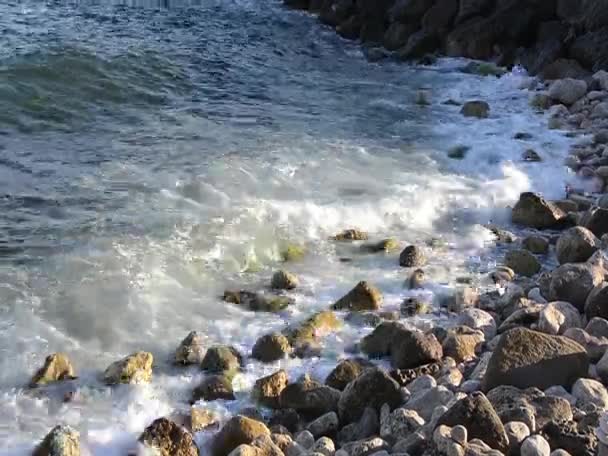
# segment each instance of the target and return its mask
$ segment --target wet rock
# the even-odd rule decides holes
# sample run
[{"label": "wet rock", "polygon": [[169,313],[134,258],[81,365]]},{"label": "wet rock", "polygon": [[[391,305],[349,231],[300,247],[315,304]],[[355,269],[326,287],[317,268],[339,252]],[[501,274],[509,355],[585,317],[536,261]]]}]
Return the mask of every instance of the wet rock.
[{"label": "wet rock", "polygon": [[554,335],[562,334],[567,330],[571,328],[580,328],[582,325],[580,314],[576,308],[569,303],[557,301],[548,304],[540,311],[538,322],[538,329],[542,332]]},{"label": "wet rock", "polygon": [[257,379],[252,389],[252,399],[259,404],[266,407],[275,409],[280,407],[280,398],[281,394],[288,385],[288,378],[287,373],[283,370],[279,370],[279,371],[264,377]]},{"label": "wet rock", "polygon": [[402,398],[399,384],[384,371],[378,368],[372,368],[367,370],[354,380],[347,385],[339,399],[338,406],[340,421],[345,424],[359,420],[361,417],[366,407],[371,407],[378,411],[382,405],[386,403],[393,409],[402,403]]},{"label": "wet rock", "polygon": [[497,329],[495,321],[491,314],[483,310],[475,308],[466,308],[459,316],[457,322],[460,325],[464,325],[474,329],[480,329],[484,334],[486,340],[491,340],[496,335]]},{"label": "wet rock", "polygon": [[293,327],[288,328],[284,333],[292,346],[297,346],[303,343],[314,341],[323,334],[326,334],[341,328],[341,322],[333,311],[322,311],[315,314],[301,323]]},{"label": "wet rock", "polygon": [[297,276],[287,271],[281,270],[274,273],[271,280],[271,288],[275,289],[286,290],[291,290],[296,288],[300,285]]},{"label": "wet rock", "polygon": [[206,352],[204,345],[204,339],[202,335],[195,331],[191,331],[181,342],[176,350],[174,358],[175,363],[184,365],[201,364]]},{"label": "wet rock", "polygon": [[243,444],[251,444],[257,438],[263,436],[270,436],[270,432],[266,425],[260,422],[240,415],[236,415],[230,419],[214,437],[211,447],[213,456],[228,456],[234,449]]},{"label": "wet rock", "polygon": [[361,246],[361,250],[365,252],[371,253],[390,252],[399,249],[399,243],[396,239],[392,238],[388,238],[377,242],[364,244]]},{"label": "wet rock", "polygon": [[455,313],[460,314],[466,309],[475,307],[479,301],[479,292],[477,288],[471,287],[463,287],[455,290],[453,298],[447,302],[447,311]]},{"label": "wet rock", "polygon": [[75,375],[74,369],[67,355],[63,353],[54,353],[46,357],[44,364],[34,375],[30,381],[30,387],[36,387],[63,380],[71,380],[76,378]]},{"label": "wet rock", "polygon": [[306,252],[304,247],[300,245],[294,244],[290,244],[286,246],[281,250],[281,256],[284,262],[293,262],[300,261],[304,257]]},{"label": "wet rock", "polygon": [[61,425],[53,428],[36,448],[31,456],[80,456],[81,452],[80,447],[80,433],[68,425]]},{"label": "wet rock", "polygon": [[211,372],[215,372],[234,371],[240,369],[242,362],[242,358],[239,352],[235,348],[225,345],[217,345],[209,348],[201,364],[202,369]]},{"label": "wet rock", "polygon": [[413,271],[408,281],[408,288],[411,289],[419,289],[424,288],[425,276],[425,272],[421,269],[415,269],[417,270]]},{"label": "wet rock", "polygon": [[508,438],[503,425],[492,405],[485,395],[481,393],[474,393],[455,403],[438,421],[438,425],[455,426],[460,424],[466,427],[470,438],[476,438],[482,440],[491,447],[504,452],[508,449]]},{"label": "wet rock", "polygon": [[232,386],[232,382],[230,377],[225,375],[212,375],[205,378],[193,392],[192,403],[201,400],[207,401],[222,400],[234,400],[235,398]]},{"label": "wet rock", "polygon": [[535,256],[527,250],[512,250],[507,253],[505,257],[505,265],[510,268],[517,274],[530,277],[539,272],[541,268],[541,264]]},{"label": "wet rock", "polygon": [[405,438],[425,424],[425,422],[416,411],[398,408],[391,412],[387,403],[381,408],[380,417],[380,437],[388,441],[395,441]]},{"label": "wet rock", "polygon": [[292,297],[257,293],[246,291],[233,291],[227,290],[224,294],[224,300],[230,303],[239,305],[251,311],[270,312],[279,312],[295,302]]},{"label": "wet rock", "polygon": [[549,249],[549,242],[547,238],[543,236],[533,235],[525,238],[522,242],[523,248],[529,251],[534,254],[546,254]]},{"label": "wet rock", "polygon": [[327,436],[335,434],[339,427],[339,420],[337,414],[334,412],[330,412],[323,415],[308,424],[307,429],[316,438],[322,436]]},{"label": "wet rock", "polygon": [[490,106],[486,102],[477,100],[475,101],[469,101],[464,104],[461,109],[461,114],[466,117],[487,118],[489,115],[490,110]]},{"label": "wet rock", "polygon": [[256,359],[265,363],[273,362],[283,358],[291,352],[291,347],[288,339],[283,334],[277,333],[271,333],[273,334],[268,334],[261,337],[257,340],[252,349],[252,358]]},{"label": "wet rock", "polygon": [[368,240],[368,235],[366,232],[355,229],[347,229],[335,235],[332,239],[336,241],[361,241]]},{"label": "wet rock", "polygon": [[105,371],[103,377],[105,383],[109,385],[120,384],[136,384],[147,383],[151,382],[153,358],[152,354],[147,352],[136,352],[110,365]]},{"label": "wet rock", "polygon": [[191,433],[174,422],[166,418],[159,418],[146,428],[139,439],[145,446],[154,450],[161,456],[199,456],[199,451]]},{"label": "wet rock", "polygon": [[539,110],[544,111],[550,108],[552,104],[551,98],[545,93],[535,93],[530,99],[529,103],[532,108]]},{"label": "wet rock", "polygon": [[279,399],[279,403],[282,408],[291,408],[303,415],[314,418],[332,411],[338,411],[338,401],[340,398],[340,391],[320,383],[312,379],[308,376],[304,376],[295,383],[288,384],[281,392]]},{"label": "wet rock", "polygon": [[521,448],[521,456],[550,456],[550,447],[547,441],[540,435],[536,434],[529,437],[522,443]]},{"label": "wet rock", "polygon": [[535,150],[531,149],[528,149],[523,152],[522,156],[522,160],[526,162],[541,162],[542,160],[541,156]]},{"label": "wet rock", "polygon": [[190,427],[193,432],[198,432],[205,429],[218,425],[219,421],[219,417],[213,412],[208,410],[195,407],[192,406],[190,416]]},{"label": "wet rock", "polygon": [[471,148],[468,146],[462,145],[459,145],[452,147],[448,150],[447,154],[448,158],[461,160],[464,159]]},{"label": "wet rock", "polygon": [[601,410],[605,410],[608,406],[608,393],[603,385],[598,381],[587,378],[579,378],[574,384],[572,388],[572,394],[577,400],[577,404],[583,404],[590,403],[596,405]]},{"label": "wet rock", "polygon": [[587,352],[581,345],[567,338],[560,336],[552,336],[522,328],[515,328],[503,334],[490,359],[483,383],[483,389],[487,391],[499,385],[511,385],[523,388],[534,386],[543,389],[553,385],[570,386],[576,379],[586,375],[589,364]]},{"label": "wet rock", "polygon": [[608,282],[602,282],[592,289],[587,298],[584,307],[585,313],[588,319],[591,319],[595,317],[608,318]]},{"label": "wet rock", "polygon": [[345,309],[357,311],[372,310],[377,310],[381,307],[383,299],[381,292],[376,287],[365,281],[361,281],[349,292],[335,303],[332,307],[333,310],[343,310]]},{"label": "wet rock", "polygon": [[585,307],[585,303],[589,295],[595,287],[601,284],[603,280],[603,273],[602,269],[593,264],[587,263],[567,263],[559,267],[552,272],[549,293],[549,298],[552,300],[569,302],[576,307],[579,311],[583,311]]},{"label": "wet rock", "polygon": [[548,94],[550,98],[566,105],[569,106],[573,104],[584,96],[587,92],[587,83],[583,80],[578,80],[570,78],[555,81],[550,85]]},{"label": "wet rock", "polygon": [[469,62],[461,71],[466,74],[473,74],[481,76],[501,76],[505,74],[506,70],[490,62]]},{"label": "wet rock", "polygon": [[528,192],[521,194],[518,202],[514,207],[512,211],[512,221],[516,224],[539,229],[554,228],[565,215],[563,211],[553,204],[547,201],[538,194]]},{"label": "wet rock", "polygon": [[401,253],[399,258],[399,262],[400,266],[405,267],[423,267],[426,263],[426,256],[421,248],[413,245],[410,245],[404,249]]},{"label": "wet rock", "polygon": [[370,362],[362,358],[354,358],[350,359],[341,360],[330,373],[326,379],[324,384],[341,391],[352,381],[361,375],[361,374],[365,369],[374,366]]},{"label": "wet rock", "polygon": [[569,263],[586,262],[600,247],[600,241],[591,231],[583,227],[578,226],[569,229],[562,234],[558,240],[556,247],[556,252],[558,260],[560,264]]},{"label": "wet rock", "polygon": [[442,345],[444,355],[452,357],[458,362],[470,360],[476,357],[476,353],[478,349],[485,340],[485,337],[482,331],[472,329],[466,326],[458,326],[449,329],[448,334]]}]

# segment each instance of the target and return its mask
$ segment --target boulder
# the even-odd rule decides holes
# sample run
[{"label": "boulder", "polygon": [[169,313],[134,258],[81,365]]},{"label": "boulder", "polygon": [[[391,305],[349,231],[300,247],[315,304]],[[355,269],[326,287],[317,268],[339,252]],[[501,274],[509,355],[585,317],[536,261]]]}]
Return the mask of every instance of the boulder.
[{"label": "boulder", "polygon": [[208,401],[221,400],[234,400],[235,398],[232,384],[232,380],[229,376],[223,375],[212,375],[203,379],[201,383],[193,390],[192,402],[196,402],[200,400]]},{"label": "boulder", "polygon": [[356,379],[365,369],[374,366],[370,362],[362,358],[354,358],[350,359],[345,359],[339,362],[334,369],[330,372],[325,381],[325,384],[331,387],[341,391],[347,386],[347,384]]},{"label": "boulder", "polygon": [[547,201],[539,195],[534,193],[522,193],[517,203],[512,210],[512,221],[516,224],[539,229],[543,229],[555,227],[564,216],[565,218],[565,213],[552,203]]},{"label": "boulder", "polygon": [[380,437],[388,441],[394,441],[406,438],[411,434],[423,426],[425,422],[416,411],[401,408],[397,408],[391,412],[388,403],[381,407],[380,418]]},{"label": "boulder", "polygon": [[447,335],[442,343],[443,355],[451,357],[457,362],[461,362],[468,361],[475,358],[477,350],[485,340],[485,337],[482,331],[473,329],[466,326],[458,326],[449,329]]},{"label": "boulder", "polygon": [[202,335],[195,331],[191,331],[181,342],[176,350],[174,357],[174,363],[184,365],[201,364],[206,352],[204,345],[204,339]]},{"label": "boulder", "polygon": [[342,393],[338,402],[338,409],[340,421],[344,424],[352,423],[360,419],[365,409],[369,407],[379,411],[381,406],[386,403],[392,409],[398,406],[402,403],[402,398],[399,384],[387,374],[384,370],[377,368],[370,368],[365,371],[358,377],[347,385]]},{"label": "boulder", "polygon": [[538,327],[539,331],[549,334],[556,335],[560,335],[570,328],[579,328],[583,325],[579,311],[573,306],[566,302],[557,301],[547,304],[540,312],[538,320]]},{"label": "boulder", "polygon": [[560,236],[556,245],[556,252],[559,264],[585,262],[600,248],[600,241],[591,231],[583,227],[577,226],[567,230]]},{"label": "boulder", "polygon": [[150,383],[152,376],[153,357],[151,353],[145,352],[136,352],[110,365],[103,374],[104,382],[109,385],[120,384],[131,384]]},{"label": "boulder", "polygon": [[601,70],[597,72],[592,76],[593,81],[597,84],[600,89],[604,91],[608,91],[608,71]]},{"label": "boulder", "polygon": [[68,425],[60,425],[55,427],[50,431],[39,445],[33,451],[32,456],[80,456],[81,452],[80,447],[80,433]]},{"label": "boulder", "polygon": [[601,284],[603,280],[603,269],[594,264],[588,263],[568,263],[560,266],[551,273],[551,280],[549,290],[549,298],[558,301],[566,301],[573,305],[580,311],[584,310],[588,297],[594,288]]},{"label": "boulder", "polygon": [[458,401],[444,414],[439,419],[436,425],[442,425],[451,426],[462,425],[467,429],[469,437],[479,439],[493,448],[504,452],[508,449],[509,441],[502,422],[498,416],[491,403],[483,393],[478,392],[470,395]]},{"label": "boulder", "polygon": [[561,103],[567,106],[570,106],[587,94],[587,83],[583,80],[579,80],[568,78],[565,79],[557,80],[550,85],[548,94],[552,99]]},{"label": "boulder", "polygon": [[527,277],[531,277],[540,271],[541,267],[539,260],[531,253],[527,250],[521,249],[508,251],[505,257],[505,265],[510,268],[516,273]]},{"label": "boulder", "polygon": [[417,26],[413,24],[404,24],[399,22],[395,22],[390,25],[385,33],[383,40],[383,43],[386,49],[393,51],[397,50],[405,46],[408,40],[417,30]]},{"label": "boulder", "polygon": [[608,406],[608,393],[602,383],[596,380],[585,378],[579,378],[574,384],[572,388],[572,395],[577,399],[577,403],[580,406],[586,404],[594,404],[599,410],[604,411]]},{"label": "boulder", "polygon": [[337,431],[339,427],[339,419],[337,414],[332,411],[317,418],[307,425],[306,429],[316,438],[324,436],[334,435]]},{"label": "boulder", "polygon": [[291,408],[301,414],[311,418],[315,418],[329,412],[338,410],[338,401],[340,398],[340,391],[320,383],[306,375],[294,383],[290,383],[280,392],[279,403],[281,408]]},{"label": "boulder", "polygon": [[551,450],[549,444],[543,436],[536,434],[525,439],[521,446],[521,456],[550,456]]},{"label": "boulder", "polygon": [[252,358],[256,359],[265,363],[273,362],[282,359],[291,352],[291,346],[287,337],[279,333],[273,333],[262,336],[257,340],[252,349]]},{"label": "boulder", "polygon": [[300,285],[297,276],[287,271],[283,270],[279,270],[273,274],[271,281],[271,288],[275,289],[284,290],[291,290],[296,288]]},{"label": "boulder", "polygon": [[585,331],[592,336],[600,338],[603,337],[608,338],[608,320],[600,317],[594,317],[590,319],[585,328]]},{"label": "boulder", "polygon": [[431,421],[435,411],[438,407],[445,406],[451,402],[454,397],[454,393],[444,386],[440,385],[414,395],[408,400],[404,407],[404,408],[415,411],[426,421]]},{"label": "boulder", "polygon": [[477,101],[471,101],[465,102],[460,111],[463,116],[467,117],[486,118],[489,116],[490,108],[488,103],[483,101],[475,100]]},{"label": "boulder", "polygon": [[482,383],[482,387],[486,392],[499,385],[511,385],[521,388],[533,386],[543,389],[553,385],[561,385],[567,387],[573,384],[576,379],[586,375],[589,364],[589,360],[586,350],[579,344],[565,337],[548,335],[538,332],[521,328],[515,328],[503,334],[490,359],[487,370]]},{"label": "boulder", "polygon": [[486,340],[491,340],[496,335],[497,329],[496,322],[493,316],[484,310],[475,308],[466,308],[458,317],[457,324],[468,326],[471,328],[481,330],[484,334]]},{"label": "boulder", "polygon": [[525,423],[517,421],[512,421],[505,424],[504,426],[509,442],[509,447],[510,451],[509,454],[519,454],[520,447],[522,442],[530,435],[530,429]]},{"label": "boulder", "polygon": [[342,427],[338,434],[338,441],[343,443],[356,441],[365,439],[375,435],[379,432],[379,427],[378,412],[374,409],[370,407],[366,407],[358,421],[352,423]]},{"label": "boulder", "polygon": [[586,67],[590,68],[594,71],[608,68],[608,51],[605,44],[608,39],[608,26],[603,28],[585,33],[578,36],[572,43],[569,50],[569,56],[574,59],[580,62]]},{"label": "boulder", "polygon": [[592,289],[587,298],[584,306],[585,314],[588,320],[598,317],[605,319],[608,319],[608,282],[602,282]]},{"label": "boulder", "polygon": [[370,356],[375,357],[391,355],[391,364],[398,369],[409,369],[440,360],[443,355],[442,348],[436,338],[433,334],[426,334],[417,330],[408,330],[403,325],[396,323],[384,323],[379,326],[369,335],[364,338],[361,343],[361,350]]},{"label": "boulder", "polygon": [[559,448],[569,452],[565,454],[552,454],[552,456],[595,456],[597,453],[598,439],[597,439],[594,426],[585,425],[585,418],[578,423],[571,420],[557,420],[549,422],[543,429],[543,434],[552,448]]},{"label": "boulder", "polygon": [[239,352],[233,347],[225,345],[217,345],[209,348],[201,364],[202,369],[211,372],[215,372],[234,371],[240,369],[242,362],[242,358]]},{"label": "boulder", "polygon": [[192,434],[185,429],[174,422],[167,418],[158,418],[146,428],[139,438],[139,441],[147,447],[153,449],[160,456],[199,456],[199,451]]},{"label": "boulder", "polygon": [[599,238],[604,234],[608,233],[608,209],[602,208],[592,208],[585,217],[583,225]]},{"label": "boulder", "polygon": [[333,240],[338,241],[363,241],[368,240],[368,233],[357,229],[347,229],[332,237]]},{"label": "boulder", "polygon": [[421,267],[425,265],[427,260],[423,250],[419,247],[411,245],[404,249],[401,253],[399,258],[399,262],[400,266],[405,267]]},{"label": "boulder", "polygon": [[280,370],[272,374],[261,378],[256,381],[252,389],[252,399],[259,404],[263,406],[276,409],[280,407],[280,398],[281,394],[288,384],[288,378],[287,374],[284,370]]},{"label": "boulder", "polygon": [[409,37],[407,42],[397,53],[398,57],[403,60],[419,59],[435,51],[440,45],[438,33],[432,30],[423,29],[416,32]]},{"label": "boulder", "polygon": [[383,299],[381,292],[376,287],[365,281],[361,281],[350,291],[336,302],[332,307],[333,310],[352,310],[356,311],[377,310],[381,307]]},{"label": "boulder", "polygon": [[535,235],[531,235],[522,240],[522,247],[527,250],[534,254],[546,254],[549,249],[549,242],[547,238],[543,236]]},{"label": "boulder", "polygon": [[192,407],[190,413],[190,429],[194,432],[198,432],[202,430],[217,426],[219,422],[219,418],[217,414],[211,411],[201,408],[196,407]]},{"label": "boulder", "polygon": [[341,327],[341,322],[333,311],[322,311],[314,314],[310,317],[299,324],[288,328],[284,333],[293,347],[308,342],[312,342],[323,335],[334,331]]},{"label": "boulder", "polygon": [[44,364],[34,375],[30,381],[30,387],[36,387],[59,381],[75,379],[74,369],[67,355],[63,353],[54,353],[46,357]]},{"label": "boulder", "polygon": [[295,302],[293,298],[286,296],[257,293],[242,290],[240,291],[236,291],[226,290],[224,294],[224,301],[241,306],[249,310],[253,311],[268,312],[275,313],[285,309]]},{"label": "boulder", "polygon": [[571,328],[566,330],[563,335],[575,341],[585,348],[592,364],[596,362],[601,358],[608,347],[608,339],[602,337],[600,338],[592,336],[582,329],[580,328]]},{"label": "boulder", "polygon": [[270,436],[270,432],[264,423],[240,415],[236,415],[229,420],[215,436],[211,444],[211,451],[213,456],[228,456],[234,449],[243,444],[251,444],[257,438],[263,436]]}]

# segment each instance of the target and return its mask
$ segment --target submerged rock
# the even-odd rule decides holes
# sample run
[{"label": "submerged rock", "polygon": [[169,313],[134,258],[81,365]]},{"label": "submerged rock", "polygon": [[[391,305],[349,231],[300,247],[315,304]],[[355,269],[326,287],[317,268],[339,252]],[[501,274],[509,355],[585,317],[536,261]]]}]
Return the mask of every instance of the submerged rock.
[{"label": "submerged rock", "polygon": [[376,310],[381,307],[383,300],[382,294],[376,287],[365,281],[361,281],[349,292],[335,303],[332,307],[333,310],[345,310],[345,309],[357,311],[372,310]]},{"label": "submerged rock", "polygon": [[117,384],[131,384],[150,383],[152,376],[152,371],[153,357],[151,353],[145,352],[136,352],[110,365],[106,370],[103,375],[105,383],[110,385]]},{"label": "submerged rock", "polygon": [[561,385],[568,388],[577,379],[586,375],[589,364],[589,360],[586,350],[579,344],[565,337],[548,335],[522,328],[515,328],[503,334],[490,359],[486,373],[483,380],[483,388],[486,392],[499,385],[511,385],[521,388],[533,386],[543,389],[553,385]]},{"label": "submerged rock", "polygon": [[44,365],[36,372],[30,381],[30,387],[36,387],[59,381],[75,379],[74,369],[67,355],[63,353],[54,353],[46,357]]},{"label": "submerged rock", "polygon": [[234,291],[226,290],[224,294],[224,301],[234,304],[240,305],[251,311],[276,312],[283,310],[295,302],[293,298],[285,296],[257,293],[246,291]]},{"label": "submerged rock", "polygon": [[235,397],[233,389],[231,376],[227,375],[211,375],[202,380],[202,382],[197,386],[193,392],[192,399],[192,403],[202,400],[206,401],[223,400],[235,400]]},{"label": "submerged rock", "polygon": [[145,446],[154,450],[160,456],[198,456],[199,452],[198,448],[191,433],[174,422],[166,418],[159,418],[146,428],[139,439]]},{"label": "submerged rock", "polygon": [[411,297],[409,298],[405,298],[400,307],[400,311],[403,316],[408,317],[429,313],[430,309],[429,304],[425,302],[418,298]]},{"label": "submerged rock", "polygon": [[566,214],[554,204],[547,201],[538,194],[528,192],[521,194],[518,202],[514,207],[512,211],[512,219],[513,223],[539,229],[543,229],[555,227]]},{"label": "submerged rock", "polygon": [[252,349],[252,358],[253,358],[266,363],[276,361],[283,358],[290,353],[291,353],[292,349],[287,338],[283,334],[277,333],[273,333],[262,336],[258,339]]},{"label": "submerged rock", "polygon": [[489,116],[490,108],[487,102],[476,100],[478,101],[469,101],[464,104],[461,109],[461,114],[466,117],[486,118]]},{"label": "submerged rock", "polygon": [[288,290],[296,289],[299,285],[299,281],[297,277],[293,274],[287,271],[281,270],[275,273],[272,277],[271,282],[271,286],[273,289]]},{"label": "submerged rock", "polygon": [[81,456],[80,441],[80,433],[68,425],[61,425],[53,428],[40,444],[36,447],[31,456]]},{"label": "submerged rock", "polygon": [[355,229],[348,229],[339,233],[332,237],[333,240],[338,241],[361,241],[368,240],[368,235],[366,232]]},{"label": "submerged rock", "polygon": [[399,248],[399,243],[396,239],[392,238],[388,238],[377,242],[363,244],[360,249],[365,252],[371,253],[386,252],[390,252],[395,250]]},{"label": "submerged rock", "polygon": [[305,255],[306,251],[304,247],[300,245],[294,244],[290,244],[286,246],[281,250],[281,256],[284,262],[291,262],[300,261]]},{"label": "submerged rock", "polygon": [[421,248],[413,245],[410,245],[404,249],[401,253],[399,258],[399,262],[400,266],[405,267],[423,267],[426,263],[426,256]]},{"label": "submerged rock", "polygon": [[193,364],[200,364],[205,356],[206,351],[204,347],[204,341],[203,336],[195,331],[191,331],[179,345],[174,356],[174,361],[178,364],[188,365]]},{"label": "submerged rock", "polygon": [[302,344],[315,341],[321,335],[335,331],[341,327],[341,322],[333,311],[323,311],[315,314],[303,322],[287,329],[283,332],[288,339],[293,348]]},{"label": "submerged rock", "polygon": [[209,348],[201,364],[201,368],[210,372],[226,372],[238,370],[241,366],[242,362],[242,358],[239,352],[233,347],[225,345],[216,345]]}]

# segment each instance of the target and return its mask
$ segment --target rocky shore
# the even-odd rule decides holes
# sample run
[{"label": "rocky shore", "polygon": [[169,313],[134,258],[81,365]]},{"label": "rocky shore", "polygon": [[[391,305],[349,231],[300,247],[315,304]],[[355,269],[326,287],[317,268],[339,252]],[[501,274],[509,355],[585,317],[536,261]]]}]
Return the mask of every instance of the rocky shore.
[{"label": "rocky shore", "polygon": [[372,48],[382,46],[401,59],[430,61],[438,55],[495,61],[499,66],[523,65],[532,75],[539,75],[546,79],[559,79],[567,77],[584,78],[601,69],[608,69],[608,48],[604,45],[608,40],[608,3],[604,0],[508,0],[504,1],[478,0],[284,0],[288,6],[316,13],[323,23],[335,28],[337,33],[348,39],[358,40]]},{"label": "rocky shore", "polygon": [[[133,455],[153,449],[160,455],[265,456],[365,456],[480,455],[567,456],[608,454],[608,195],[608,73],[597,69],[608,66],[608,34],[608,11],[603,2],[525,1],[492,2],[455,0],[417,1],[288,0],[288,5],[317,12],[343,36],[381,44],[406,58],[421,58],[435,52],[481,59],[496,58],[500,65],[529,61],[528,69],[554,82],[539,83],[530,100],[531,107],[547,114],[549,128],[561,129],[577,139],[565,163],[584,183],[584,189],[566,187],[563,198],[552,202],[535,193],[523,193],[511,212],[511,227],[487,226],[496,238],[493,248],[504,253],[502,264],[487,276],[494,286],[461,285],[436,308],[414,298],[405,298],[399,314],[384,311],[382,291],[370,279],[353,285],[352,290],[327,308],[283,330],[260,337],[248,354],[226,345],[207,346],[202,335],[192,331],[176,348],[173,361],[176,366],[198,366],[207,374],[192,392],[190,412],[159,418],[142,431]],[[248,358],[269,364],[288,357],[318,357],[324,337],[339,330],[345,319],[361,319],[374,330],[360,339],[351,356],[340,360],[325,379],[306,375],[294,379],[282,368],[257,380],[249,395],[256,408],[247,408],[226,420],[200,404],[235,400],[233,380]],[[396,239],[370,240],[368,233],[348,228],[334,237],[333,242],[358,244],[367,255],[401,251],[395,267],[404,270],[406,288],[425,288],[424,268],[434,249],[425,245],[401,246]],[[290,292],[300,286],[298,277],[286,270],[278,270],[264,291],[225,290],[225,305],[242,306],[254,312],[277,312],[293,304]],[[99,377],[108,386],[150,383],[155,370],[153,354],[139,351],[111,364]],[[65,385],[65,402],[72,399],[77,372],[66,353],[50,354],[27,388],[43,394],[48,385]],[[63,424],[52,429],[34,451],[34,456],[75,456],[88,453],[76,430]],[[434,312],[450,315],[452,324],[427,329],[410,324],[408,317]],[[493,107],[481,99],[462,104],[461,114],[484,121]],[[285,249],[285,266],[305,254],[297,245]],[[542,162],[542,154],[529,150],[521,159]],[[195,437],[198,432],[212,435],[202,446]]]}]

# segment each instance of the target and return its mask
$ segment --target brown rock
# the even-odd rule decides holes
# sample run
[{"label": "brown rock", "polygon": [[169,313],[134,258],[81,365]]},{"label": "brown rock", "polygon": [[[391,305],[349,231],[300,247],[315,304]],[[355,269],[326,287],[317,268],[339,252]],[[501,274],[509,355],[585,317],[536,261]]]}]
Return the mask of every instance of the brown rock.
[{"label": "brown rock", "polygon": [[347,229],[335,235],[332,239],[338,241],[363,241],[368,239],[368,233],[355,229]]},{"label": "brown rock", "polygon": [[172,421],[166,418],[159,418],[146,428],[138,440],[146,446],[155,449],[160,456],[199,456],[199,451],[194,441],[192,434]]},{"label": "brown rock", "polygon": [[594,288],[602,283],[604,275],[603,268],[591,263],[567,263],[554,270],[551,274],[551,280],[549,290],[549,299],[556,301],[565,301],[570,303],[576,307],[579,311],[583,311],[588,297]]},{"label": "brown rock", "polygon": [[202,380],[202,382],[197,386],[193,392],[192,399],[192,403],[202,400],[206,401],[223,400],[235,400],[231,378],[225,375],[211,375]]},{"label": "brown rock", "polygon": [[145,352],[137,352],[110,365],[104,373],[104,380],[107,385],[122,384],[129,384],[150,383],[152,376],[152,371],[153,357],[151,353]]},{"label": "brown rock", "polygon": [[191,331],[181,343],[176,350],[174,359],[176,364],[190,365],[193,364],[200,364],[204,358],[205,352],[203,336],[195,331]]},{"label": "brown rock", "polygon": [[559,264],[585,262],[600,248],[600,240],[589,230],[583,227],[578,226],[569,229],[562,234],[558,240],[556,247],[556,252]]},{"label": "brown rock", "polygon": [[44,365],[40,368],[32,378],[30,382],[30,387],[42,386],[53,382],[65,380],[70,380],[75,378],[73,367],[67,355],[63,353],[55,353],[46,357]]},{"label": "brown rock", "polygon": [[294,409],[299,413],[311,418],[315,418],[331,411],[336,411],[340,394],[338,390],[322,384],[314,380],[307,376],[305,376],[295,383],[290,383],[281,391],[279,401],[281,407]]},{"label": "brown rock", "polygon": [[448,334],[444,340],[442,345],[443,351],[443,355],[451,357],[458,362],[462,362],[475,358],[477,349],[484,341],[485,337],[482,331],[472,329],[466,326],[458,326],[448,330]]},{"label": "brown rock", "polygon": [[258,339],[252,349],[252,358],[256,359],[265,363],[273,362],[283,358],[292,351],[288,338],[279,333],[273,333],[262,336]]},{"label": "brown rock", "polygon": [[44,439],[36,448],[32,454],[32,456],[80,456],[80,436],[78,432],[69,426],[62,425],[54,427]]},{"label": "brown rock", "polygon": [[537,258],[527,250],[512,250],[507,253],[505,257],[505,265],[510,268],[516,273],[527,277],[531,277],[540,271],[541,265]]},{"label": "brown rock", "polygon": [[219,418],[214,412],[204,409],[192,407],[190,417],[190,427],[193,432],[198,432],[205,429],[215,426],[219,423]]},{"label": "brown rock", "polygon": [[228,456],[234,449],[243,444],[251,444],[257,438],[261,436],[270,436],[270,432],[266,425],[260,422],[243,416],[238,415],[231,418],[215,436],[212,443],[212,452],[213,456]]},{"label": "brown rock", "polygon": [[595,317],[600,317],[608,320],[608,282],[602,282],[602,283],[593,288],[586,300],[584,308],[587,319],[590,320]]},{"label": "brown rock", "polygon": [[490,108],[487,102],[476,100],[478,101],[469,101],[465,103],[461,109],[461,114],[466,117],[487,118],[489,115]]},{"label": "brown rock", "polygon": [[339,362],[336,366],[330,373],[326,379],[324,384],[341,391],[346,387],[346,385],[355,379],[367,368],[373,366],[369,361],[361,358],[354,358],[350,359],[345,359]]},{"label": "brown rock", "polygon": [[262,378],[261,378],[256,381],[252,390],[252,399],[263,406],[276,409],[279,408],[279,399],[281,394],[288,384],[288,378],[287,374],[284,370],[280,370],[270,375]]},{"label": "brown rock", "polygon": [[201,364],[202,369],[211,372],[215,372],[234,371],[239,369],[242,362],[242,358],[238,351],[232,347],[224,345],[217,345],[209,348]]},{"label": "brown rock", "polygon": [[513,223],[540,229],[552,228],[558,224],[561,219],[565,216],[564,212],[552,203],[548,202],[538,194],[530,193],[522,193],[518,202],[512,210],[512,219]]},{"label": "brown rock", "polygon": [[357,311],[372,310],[376,310],[380,308],[383,300],[381,292],[372,285],[365,281],[361,281],[347,294],[336,302],[332,307],[333,310],[343,310],[345,309]]},{"label": "brown rock", "polygon": [[275,289],[284,290],[291,290],[297,288],[299,285],[299,281],[297,277],[293,274],[287,271],[279,270],[273,274],[271,281],[271,288]]},{"label": "brown rock", "polygon": [[400,266],[405,267],[423,267],[426,263],[426,257],[424,253],[421,248],[413,245],[410,245],[403,250],[400,255],[399,262]]}]

